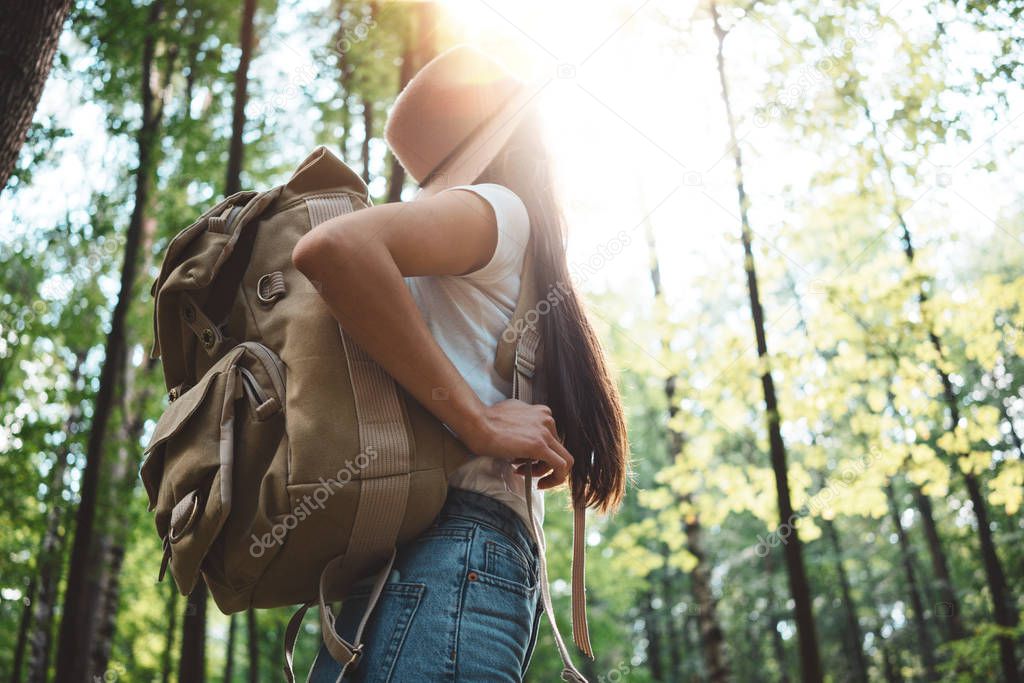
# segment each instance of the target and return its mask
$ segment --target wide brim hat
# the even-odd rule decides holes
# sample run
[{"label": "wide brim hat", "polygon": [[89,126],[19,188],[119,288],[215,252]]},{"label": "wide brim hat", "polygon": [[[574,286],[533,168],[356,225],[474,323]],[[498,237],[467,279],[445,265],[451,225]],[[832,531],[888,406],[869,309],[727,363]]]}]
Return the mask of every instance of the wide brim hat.
[{"label": "wide brim hat", "polygon": [[496,156],[533,105],[543,86],[538,82],[525,81],[514,76],[502,63],[473,47],[462,45],[447,50],[423,66],[398,96],[385,127],[384,136],[392,152],[411,177],[423,188],[421,194],[428,195],[446,187],[473,183]]}]

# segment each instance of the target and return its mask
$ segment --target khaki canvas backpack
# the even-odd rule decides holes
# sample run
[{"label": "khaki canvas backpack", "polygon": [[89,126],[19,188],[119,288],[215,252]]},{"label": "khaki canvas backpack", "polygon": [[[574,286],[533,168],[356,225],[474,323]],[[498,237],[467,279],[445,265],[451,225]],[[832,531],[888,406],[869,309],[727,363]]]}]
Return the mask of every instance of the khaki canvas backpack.
[{"label": "khaki canvas backpack", "polygon": [[[161,357],[170,402],[154,428],[140,472],[164,547],[160,579],[168,568],[181,594],[189,594],[202,578],[222,613],[301,604],[285,633],[286,677],[293,682],[292,651],[306,609],[319,603],[323,641],[344,672],[359,660],[362,632],[389,575],[397,547],[417,536],[432,523],[446,499],[448,475],[470,457],[464,445],[367,355],[341,328],[312,284],[292,266],[291,253],[299,238],[321,222],[370,205],[366,184],[353,170],[320,146],[299,167],[288,182],[265,192],[240,192],[225,199],[172,239],[152,290],[155,308],[153,357]],[[527,263],[516,314],[496,353],[497,369],[513,383],[515,395],[528,402],[539,353],[536,326],[524,323],[537,300]],[[336,634],[330,602],[343,599],[354,582],[375,576],[368,606],[352,643]],[[583,511],[577,508],[574,538],[573,629],[577,644],[590,656],[583,599]],[[543,529],[531,528],[541,550],[541,593],[548,619],[554,625],[543,552]],[[585,681],[573,666],[556,627],[554,636],[565,664],[564,679]]]}]

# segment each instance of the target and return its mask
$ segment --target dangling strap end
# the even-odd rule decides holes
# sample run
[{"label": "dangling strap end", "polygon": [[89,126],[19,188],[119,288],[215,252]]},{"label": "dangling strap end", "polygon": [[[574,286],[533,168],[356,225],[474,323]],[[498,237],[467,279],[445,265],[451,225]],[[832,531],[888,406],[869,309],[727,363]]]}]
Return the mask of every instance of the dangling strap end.
[{"label": "dangling strap end", "polygon": [[293,660],[294,654],[294,648],[302,623],[303,619],[309,608],[316,603],[310,602],[301,606],[293,615],[289,621],[286,628],[284,641],[285,653],[285,665],[283,667],[287,683],[295,683]]},{"label": "dangling strap end", "polygon": [[169,538],[169,534],[163,538],[163,554],[157,581],[158,583],[164,580],[168,567],[172,552]]},{"label": "dangling strap end", "polygon": [[586,526],[586,507],[581,503],[576,503],[574,508],[573,550],[572,565],[572,633],[575,644],[584,655],[593,660],[594,656],[590,640],[586,611],[585,580],[585,548]]}]

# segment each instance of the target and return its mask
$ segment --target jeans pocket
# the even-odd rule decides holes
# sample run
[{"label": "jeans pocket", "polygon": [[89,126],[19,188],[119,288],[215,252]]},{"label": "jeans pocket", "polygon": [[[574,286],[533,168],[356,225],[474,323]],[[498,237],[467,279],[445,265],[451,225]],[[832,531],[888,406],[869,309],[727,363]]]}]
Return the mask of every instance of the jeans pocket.
[{"label": "jeans pocket", "polygon": [[537,584],[536,570],[517,548],[512,545],[489,539],[484,541],[484,572],[519,585],[530,592]]},{"label": "jeans pocket", "polygon": [[[395,666],[425,590],[425,583],[394,582],[385,584],[378,602],[363,632],[363,654],[355,668],[348,671],[344,680],[371,683],[387,683],[393,680]],[[366,609],[369,593],[365,590],[360,590],[345,598],[336,621],[336,630],[345,639],[351,641]],[[313,683],[335,683],[341,667],[331,656],[325,646],[321,646],[309,679]]]},{"label": "jeans pocket", "polygon": [[458,624],[456,680],[496,683],[521,683],[532,636],[532,631],[539,588],[521,583],[526,570],[506,553],[494,549],[502,546],[484,546],[491,549],[492,567],[506,575],[471,568],[465,576],[462,606]]}]

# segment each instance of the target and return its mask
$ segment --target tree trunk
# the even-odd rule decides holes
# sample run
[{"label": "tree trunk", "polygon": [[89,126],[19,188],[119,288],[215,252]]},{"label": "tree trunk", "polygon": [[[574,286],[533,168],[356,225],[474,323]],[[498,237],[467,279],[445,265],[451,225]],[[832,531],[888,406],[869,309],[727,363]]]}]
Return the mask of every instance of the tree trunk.
[{"label": "tree trunk", "polygon": [[361,149],[362,177],[365,183],[369,184],[371,179],[370,174],[370,142],[373,136],[374,127],[373,104],[372,100],[364,96],[362,100],[363,134]]},{"label": "tree trunk", "polygon": [[119,601],[119,576],[123,563],[125,550],[122,542],[112,533],[104,536],[100,543],[101,551],[98,556],[103,563],[103,570],[99,584],[98,603],[92,626],[92,651],[90,657],[90,680],[104,680],[108,677],[107,670],[116,628],[116,620]]},{"label": "tree trunk", "polygon": [[696,516],[690,516],[684,523],[688,550],[698,561],[691,574],[691,583],[695,601],[698,611],[697,617],[703,645],[702,652],[707,672],[707,680],[713,683],[722,683],[730,679],[730,673],[725,654],[725,642],[724,633],[719,624],[716,612],[716,601],[711,590],[710,573],[707,560],[703,551],[702,530],[699,520]]},{"label": "tree trunk", "polygon": [[257,615],[254,609],[250,608],[247,612],[248,652],[248,671],[249,683],[258,683],[260,678],[259,657],[259,635]]},{"label": "tree trunk", "polygon": [[766,613],[772,640],[771,645],[780,672],[779,683],[789,683],[788,662],[785,645],[778,627],[780,622],[774,600],[775,591],[773,586],[775,573],[775,563],[770,553],[764,556],[765,573],[769,584],[769,588],[766,598]]},{"label": "tree trunk", "polygon": [[[390,171],[387,202],[392,203],[401,201],[402,192],[406,177],[406,171],[389,149],[387,154]],[[415,72],[417,67],[414,62],[415,52],[411,44],[413,40],[407,34],[405,48],[403,52],[401,65],[399,73],[399,93],[403,90]]]},{"label": "tree trunk", "polygon": [[205,683],[205,656],[206,612],[208,591],[205,582],[200,579],[187,599],[183,620],[182,643],[179,664],[179,683]]},{"label": "tree trunk", "polygon": [[902,524],[893,486],[891,482],[886,484],[885,491],[889,505],[891,519],[897,534],[901,560],[907,584],[913,615],[913,619],[917,633],[917,645],[925,670],[926,681],[936,681],[934,654],[930,636],[928,632],[923,603],[917,581],[912,559],[912,552]]},{"label": "tree trunk", "polygon": [[[437,3],[426,1],[415,5],[416,10],[414,18],[410,18],[410,25],[405,37],[405,43],[399,75],[399,92],[401,92],[419,69],[437,54],[435,35],[437,19]],[[407,173],[388,150],[388,157],[391,171],[389,182],[387,202],[400,202]]]},{"label": "tree trunk", "polygon": [[999,403],[999,407],[1003,420],[1007,423],[1009,430],[1009,435],[1012,443],[1018,452],[1018,457],[1024,460],[1024,442],[1017,430],[1013,418],[1009,413],[1004,399],[1000,398]]},{"label": "tree trunk", "polygon": [[662,661],[662,637],[660,627],[658,623],[658,611],[655,607],[655,592],[651,589],[647,590],[644,601],[646,608],[644,619],[644,626],[647,643],[647,665],[653,681],[666,681]]},{"label": "tree trunk", "polygon": [[938,585],[939,602],[945,606],[947,613],[942,615],[944,618],[943,623],[949,640],[958,640],[964,638],[966,634],[961,618],[959,601],[953,586],[944,549],[938,532],[930,499],[917,485],[911,485],[916,506],[921,514],[923,531],[926,539],[932,566]]},{"label": "tree trunk", "polygon": [[[972,471],[962,472],[958,462],[968,454],[954,452],[951,467],[961,473],[976,517],[983,566],[992,601],[994,619],[997,625],[1011,629],[1018,625],[1018,613],[997,552],[989,521],[987,504],[977,476]],[[931,323],[927,309],[928,295],[922,283],[918,283],[917,295],[918,306],[926,325],[929,341],[939,360],[933,365],[943,388],[943,398],[949,419],[947,431],[954,436],[960,421],[959,403],[955,388],[943,365],[945,358],[944,344]],[[892,197],[892,209],[900,228],[905,259],[911,267],[916,262],[913,238],[898,202],[898,194],[893,177],[893,165],[886,152],[869,106],[865,100],[861,100],[863,111],[870,125],[889,184]],[[1006,636],[999,638],[1001,664],[1006,683],[1020,683],[1021,678],[1017,662],[1013,637]]]},{"label": "tree trunk", "polygon": [[676,603],[675,594],[673,587],[673,579],[675,572],[670,572],[667,561],[668,555],[668,547],[662,544],[665,561],[665,569],[662,573],[662,579],[661,584],[663,600],[666,607],[665,634],[665,640],[668,652],[668,673],[669,680],[679,680],[682,674],[682,654],[685,646],[681,635],[676,626],[676,620],[673,614],[673,610]]},{"label": "tree trunk", "polygon": [[850,656],[853,666],[853,678],[860,683],[868,683],[868,678],[867,666],[863,650],[863,638],[856,612],[856,606],[852,597],[849,579],[843,563],[843,554],[838,532],[832,520],[823,520],[822,525],[829,539],[833,552],[842,595],[844,618],[846,622],[845,634]]},{"label": "tree trunk", "polygon": [[341,123],[341,133],[339,141],[339,146],[342,160],[347,163],[351,160],[348,149],[352,120],[351,104],[350,100],[351,78],[348,65],[343,57],[339,57],[340,68],[342,69],[340,79],[340,88],[342,92]]},{"label": "tree trunk", "polygon": [[785,644],[779,629],[780,620],[777,613],[773,610],[769,615],[769,624],[771,631],[773,653],[779,665],[779,683],[790,683],[790,678],[789,673],[786,667],[786,655]]},{"label": "tree trunk", "polygon": [[[93,649],[91,657],[91,679],[103,678],[107,669],[116,629],[120,592],[120,577],[125,554],[125,541],[130,533],[132,516],[126,513],[136,481],[135,447],[142,437],[146,420],[145,410],[157,385],[149,379],[157,364],[157,359],[147,357],[143,366],[143,381],[137,381],[135,367],[126,353],[123,382],[122,422],[119,437],[118,457],[109,477],[116,498],[112,507],[113,516],[100,542],[99,565],[96,569],[101,575],[93,624]],[[145,223],[142,252],[148,256],[145,260],[148,269],[156,225],[154,220],[148,218]]]},{"label": "tree trunk", "polygon": [[[53,618],[62,566],[61,542],[62,538],[61,526],[66,508],[60,504],[73,431],[82,421],[81,404],[76,401],[72,406],[64,426],[65,441],[56,452],[49,485],[50,503],[44,535],[41,543],[37,564],[37,590],[33,604],[32,629],[29,660],[26,682],[31,683],[46,683],[53,632]],[[73,389],[78,387],[86,354],[79,352],[71,370],[70,385]]]},{"label": "tree trunk", "polygon": [[21,600],[22,604],[21,616],[19,622],[10,679],[11,683],[20,683],[29,630],[32,620],[32,613],[38,587],[38,574],[31,578],[28,590]]},{"label": "tree trunk", "polygon": [[224,683],[231,683],[234,678],[235,656],[236,624],[236,615],[232,614],[229,619],[228,632],[228,639],[225,654],[225,665],[223,679]]},{"label": "tree trunk", "polygon": [[249,66],[253,56],[254,38],[254,17],[256,9],[256,0],[244,0],[240,31],[240,62],[235,72],[232,129],[226,176],[225,194],[229,196],[241,190],[240,174],[243,166],[244,150],[244,129],[246,121],[247,86]]},{"label": "tree trunk", "polygon": [[[687,542],[687,549],[696,560],[696,564],[690,575],[693,598],[698,610],[697,617],[702,643],[701,650],[710,683],[722,683],[729,680],[730,674],[724,651],[724,633],[718,622],[716,614],[716,603],[710,584],[710,574],[703,547],[701,522],[695,512],[687,515],[683,521],[683,528]],[[656,240],[650,225],[646,223],[645,230],[649,253],[650,277],[656,301],[664,301]],[[664,390],[667,408],[667,425],[673,424],[679,411],[675,398],[676,390],[676,378],[673,374],[664,380]],[[666,431],[670,461],[681,458],[685,447],[686,436],[678,430],[668,427]],[[662,352],[670,352],[670,339],[664,336],[661,341]],[[692,503],[692,496],[688,493],[679,497],[679,502],[688,505]],[[667,613],[669,622],[672,618],[670,608]],[[666,562],[665,571],[669,568]]]},{"label": "tree trunk", "polygon": [[172,581],[168,583],[169,592],[167,602],[168,623],[165,632],[165,644],[161,659],[161,683],[170,683],[173,670],[172,654],[174,650],[175,635],[177,630],[177,600],[178,592]]},{"label": "tree trunk", "polygon": [[[962,473],[977,521],[979,538],[982,552],[982,560],[993,605],[993,614],[996,624],[1006,628],[1016,628],[1018,621],[1018,614],[997,553],[989,520],[987,504],[980,483],[973,473]],[[1014,639],[1009,636],[999,638],[1001,664],[1005,683],[1020,683],[1021,679],[1015,651]]]},{"label": "tree trunk", "polygon": [[[745,672],[747,679],[752,683],[769,683],[768,672],[760,663],[764,661],[762,650],[762,640],[758,621],[748,619],[746,626],[746,642],[735,649],[746,649],[741,656],[744,662],[750,663]],[[741,661],[739,656],[736,661]]]},{"label": "tree trunk", "polygon": [[780,414],[769,361],[762,307],[758,288],[748,211],[749,201],[744,189],[742,158],[736,135],[736,127],[731,107],[724,63],[724,42],[726,33],[720,24],[716,3],[712,0],[710,7],[717,44],[717,66],[735,166],[735,176],[741,222],[741,237],[744,253],[744,265],[759,360],[764,368],[761,378],[765,402],[771,461],[776,486],[781,525],[785,525],[791,531],[784,547],[790,592],[794,602],[794,612],[800,653],[802,677],[805,683],[819,683],[823,678],[810,590],[802,555],[802,546],[794,523],[796,519],[790,498],[786,449],[781,433]]},{"label": "tree trunk", "polygon": [[[118,299],[112,314],[86,453],[86,464],[81,484],[75,534],[65,594],[57,658],[57,679],[63,683],[82,681],[87,670],[91,644],[84,635],[88,633],[91,614],[89,604],[92,598],[87,588],[92,577],[88,577],[89,562],[94,546],[94,525],[107,428],[113,404],[126,343],[125,336],[128,309],[133,297],[144,216],[149,201],[154,168],[157,137],[163,110],[158,104],[152,81],[156,43],[154,30],[146,39],[143,52],[140,85],[142,109],[142,121],[137,137],[138,157],[134,206],[125,238],[125,248]],[[149,9],[148,26],[151,30],[158,24],[162,9],[162,0],[155,0]]]},{"label": "tree trunk", "polygon": [[884,645],[881,650],[883,661],[883,672],[887,683],[902,683],[903,679],[898,666],[894,663],[890,648]]},{"label": "tree trunk", "polygon": [[3,47],[0,56],[0,119],[4,121],[0,138],[0,191],[5,187],[14,169],[51,68],[64,23],[72,4],[71,0],[16,0],[5,3],[4,19],[0,24],[0,43]]}]

